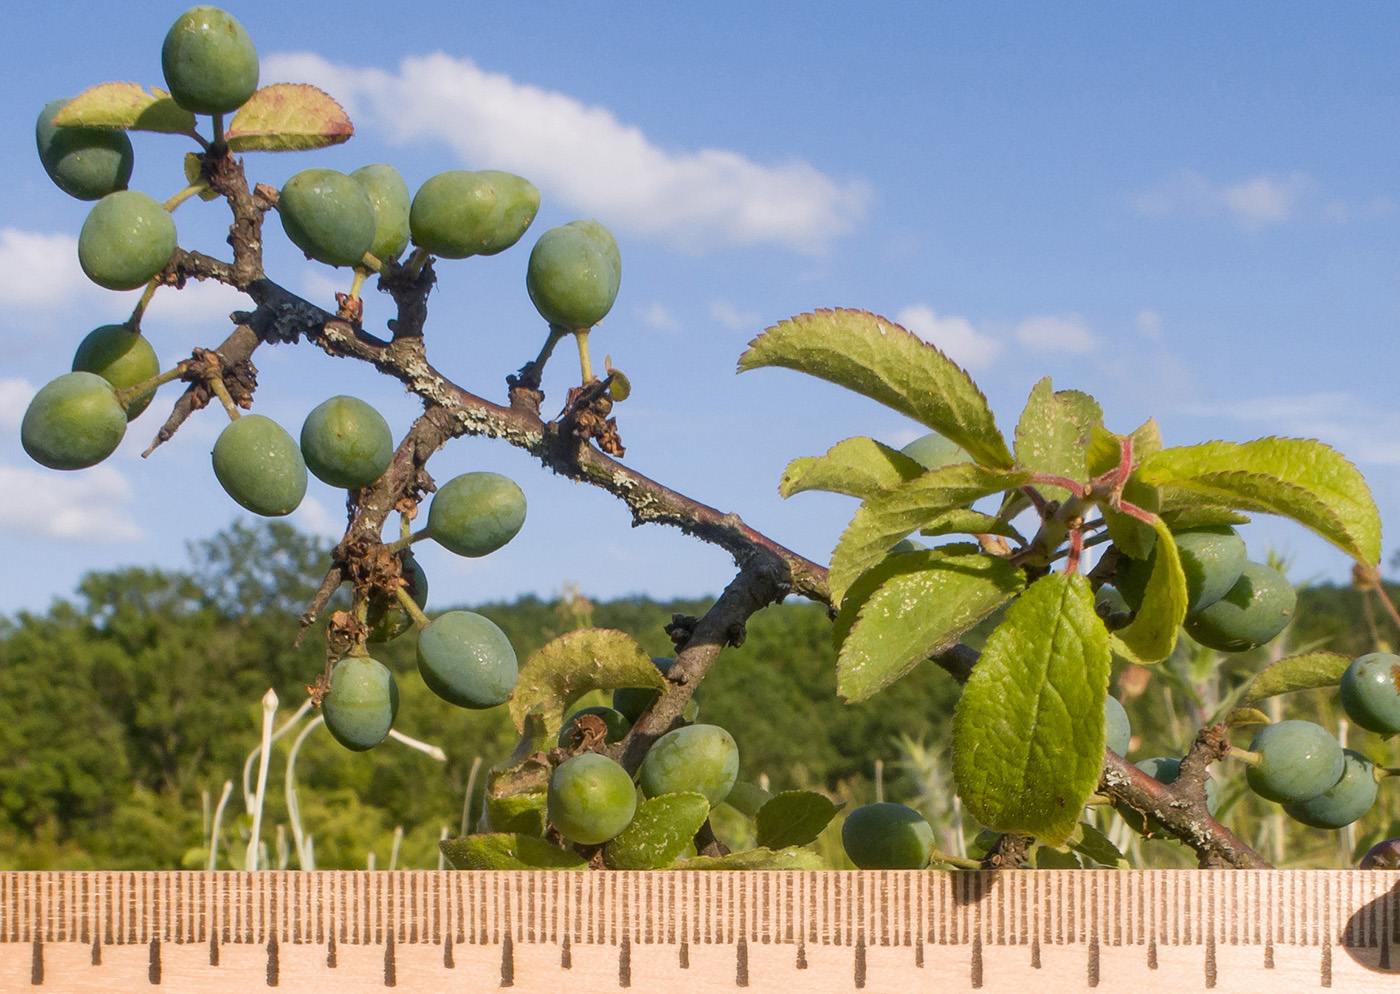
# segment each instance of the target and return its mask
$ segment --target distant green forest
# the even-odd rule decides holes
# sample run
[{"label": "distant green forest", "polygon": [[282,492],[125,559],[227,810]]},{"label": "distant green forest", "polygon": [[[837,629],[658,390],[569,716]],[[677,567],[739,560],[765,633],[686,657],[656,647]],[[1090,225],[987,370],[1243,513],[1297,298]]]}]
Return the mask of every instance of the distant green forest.
[{"label": "distant green forest", "polygon": [[[45,613],[0,617],[0,869],[167,869],[206,866],[210,827],[225,780],[234,785],[219,831],[218,866],[242,866],[251,826],[242,793],[243,764],[260,739],[263,696],[270,686],[281,700],[278,723],[290,718],[325,665],[325,644],[315,626],[297,649],[298,617],[323,576],[326,546],[280,522],[233,528],[191,548],[192,568],[178,572],[138,568],[88,574],[71,600],[57,602]],[[922,808],[953,850],[977,831],[957,811],[943,757],[958,686],[929,664],[857,707],[838,699],[827,615],[821,605],[795,602],[767,608],[751,620],[743,647],[724,652],[699,692],[702,720],[726,726],[740,743],[742,779],[781,789],[816,788],[853,807],[881,795]],[[317,868],[436,867],[440,833],[458,834],[474,760],[486,768],[510,754],[515,734],[505,710],[463,711],[432,696],[416,673],[413,635],[406,634],[375,653],[397,673],[402,697],[397,730],[445,751],[445,763],[392,740],[365,754],[350,753],[317,728],[301,747],[295,771],[302,825],[314,841]],[[1148,683],[1141,671],[1119,669],[1112,691],[1126,702],[1137,737],[1131,758],[1180,753],[1221,700],[1268,662],[1258,652],[1222,658],[1185,647]],[[551,603],[527,596],[509,604],[473,605],[507,633],[522,663],[549,638],[586,625],[626,630],[655,656],[674,652],[662,628],[675,614],[700,615],[709,601],[657,602],[640,598],[592,604],[580,596]],[[1224,820],[1245,837],[1305,865],[1328,865],[1349,848],[1400,829],[1400,802],[1383,783],[1384,810],[1373,812],[1358,835],[1339,840],[1307,828],[1296,834],[1268,807],[1234,789],[1239,771],[1226,771]],[[1319,586],[1302,589],[1289,650],[1323,648],[1354,655],[1400,638],[1350,587]],[[292,865],[283,779],[291,734],[274,746],[261,834],[271,865]],[[1281,700],[1286,717],[1314,717],[1336,730],[1341,712],[1331,695],[1316,691]],[[1141,857],[1157,866],[1186,858],[1173,843],[1149,842]],[[1369,733],[1357,732],[1351,745],[1396,766],[1389,748]],[[717,831],[743,834],[744,819],[720,817]],[[482,775],[477,776],[469,818],[480,816]]]}]

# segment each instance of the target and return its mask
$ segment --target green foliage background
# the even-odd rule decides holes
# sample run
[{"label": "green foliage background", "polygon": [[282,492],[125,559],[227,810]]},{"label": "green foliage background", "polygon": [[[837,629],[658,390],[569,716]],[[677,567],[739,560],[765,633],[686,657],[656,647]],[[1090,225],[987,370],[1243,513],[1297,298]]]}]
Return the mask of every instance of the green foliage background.
[{"label": "green foliage background", "polygon": [[[240,781],[244,760],[259,740],[262,695],[272,686],[282,703],[278,723],[291,715],[324,665],[324,643],[314,628],[300,648],[293,647],[299,613],[320,579],[326,547],[278,522],[233,528],[191,548],[192,569],[181,573],[139,568],[87,575],[72,600],[56,602],[47,613],[0,617],[0,869],[202,868],[209,821],[225,780],[235,783],[221,832],[220,866],[241,866],[250,823],[243,810]],[[835,659],[826,609],[803,601],[768,608],[752,619],[744,646],[724,652],[699,693],[702,719],[728,728],[741,746],[741,780],[765,780],[771,790],[818,789],[853,807],[875,798],[874,761],[883,760],[883,796],[921,807],[950,851],[977,831],[953,806],[945,751],[958,687],[944,672],[926,664],[862,704],[845,705],[836,692]],[[366,754],[350,754],[319,729],[303,745],[296,773],[304,825],[314,839],[317,868],[364,867],[371,851],[381,869],[391,864],[395,828],[403,828],[398,867],[434,867],[442,827],[458,835],[467,783],[476,756],[487,767],[509,755],[515,736],[504,708],[474,713],[451,707],[428,692],[416,672],[411,633],[382,648],[379,656],[398,674],[402,698],[398,729],[445,750],[446,764],[391,741]],[[1221,667],[1184,646],[1143,686],[1136,671],[1116,662],[1112,692],[1125,699],[1138,741],[1130,756],[1180,755],[1199,726],[1227,696],[1268,663],[1262,651],[1230,657]],[[589,625],[626,630],[653,656],[673,651],[662,627],[675,613],[699,615],[708,601],[660,603],[641,598],[606,602],[523,600],[474,607],[503,628],[522,660],[558,633]],[[1225,769],[1222,820],[1284,865],[1345,865],[1351,848],[1400,832],[1400,801],[1390,783],[1382,784],[1381,803],[1354,833],[1326,833],[1298,826],[1243,791],[1239,770]],[[1286,639],[1292,649],[1325,648],[1355,656],[1396,633],[1373,629],[1358,591],[1319,585],[1302,590],[1297,620]],[[263,826],[271,864],[278,865],[276,826],[287,823],[282,785],[289,735],[275,745]],[[1335,731],[1343,715],[1334,695],[1321,691],[1278,698],[1282,716],[1314,718]],[[1150,865],[1192,865],[1191,853],[1174,843],[1147,841],[1136,855]],[[1349,745],[1393,766],[1392,747],[1355,728]],[[716,820],[719,832],[735,841],[752,827],[736,816]],[[837,866],[841,861],[833,824],[818,846]],[[471,814],[479,817],[481,776]],[[1105,831],[1115,815],[1096,815]]]}]

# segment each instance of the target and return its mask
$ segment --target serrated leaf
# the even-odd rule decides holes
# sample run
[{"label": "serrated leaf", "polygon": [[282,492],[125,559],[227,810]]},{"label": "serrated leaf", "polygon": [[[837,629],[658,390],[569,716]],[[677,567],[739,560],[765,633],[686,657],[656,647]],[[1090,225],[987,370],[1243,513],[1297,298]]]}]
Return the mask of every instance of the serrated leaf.
[{"label": "serrated leaf", "polygon": [[1022,486],[1030,480],[1031,472],[990,469],[971,463],[960,463],[929,472],[898,487],[872,496],[862,504],[843,533],[832,558],[828,581],[833,603],[839,606],[851,584],[862,574],[881,560],[895,543],[915,531],[938,522],[943,514],[960,509],[981,497]]},{"label": "serrated leaf", "polygon": [[[863,599],[856,619],[842,639],[837,666],[838,691],[851,703],[861,702],[908,673],[921,661],[954,645],[963,634],[1025,588],[1024,572],[1004,560],[971,549],[958,554],[939,549],[890,557],[889,569],[884,564],[872,571],[881,577],[880,585]],[[849,618],[848,609],[843,605],[842,614]]]},{"label": "serrated leaf", "polygon": [[515,691],[509,703],[511,717],[518,730],[523,730],[526,715],[537,711],[543,718],[545,735],[552,741],[558,734],[567,707],[585,693],[597,689],[609,690],[627,687],[663,689],[663,678],[649,656],[632,637],[621,631],[604,629],[582,629],[558,637],[536,651],[520,670]]},{"label": "serrated leaf", "polygon": [[723,803],[728,805],[740,813],[750,818],[755,817],[764,804],[774,796],[770,792],[755,784],[743,781],[736,781]]},{"label": "serrated leaf", "polygon": [[1282,658],[1259,673],[1251,683],[1242,703],[1251,704],[1285,693],[1327,687],[1337,687],[1352,658],[1333,652],[1310,652]]},{"label": "serrated leaf", "polygon": [[277,83],[258,89],[239,109],[227,127],[225,134],[228,146],[233,151],[299,151],[323,148],[343,143],[353,136],[354,128],[341,105],[325,92],[308,84]]},{"label": "serrated leaf", "polygon": [[[1085,454],[1087,471],[1091,477],[1097,477],[1118,466],[1121,461],[1121,443],[1123,436],[1112,432],[1099,424],[1091,429]],[[1150,418],[1130,434],[1132,440],[1133,466],[1140,465],[1142,461],[1162,448],[1160,428],[1155,419]]]},{"label": "serrated leaf", "polygon": [[139,84],[128,82],[111,82],[88,88],[64,106],[52,119],[55,126],[87,126],[162,133],[194,134],[196,122],[193,113],[180,108],[166,91],[156,88],[148,90]]},{"label": "serrated leaf", "polygon": [[518,834],[494,833],[470,835],[440,842],[440,848],[447,860],[458,870],[524,870],[539,869],[562,870],[582,870],[587,868],[587,861],[574,851],[558,849],[538,837]]},{"label": "serrated leaf", "polygon": [[795,459],[788,466],[779,485],[780,495],[786,498],[800,492],[816,490],[846,494],[863,499],[883,490],[892,488],[923,474],[924,467],[901,452],[867,437],[853,437],[839,443],[822,456]]},{"label": "serrated leaf", "polygon": [[1379,561],[1381,549],[1381,524],[1375,502],[1361,474],[1346,458],[1326,444],[1313,440],[1270,437],[1244,443],[1210,442],[1195,446],[1165,449],[1146,460],[1138,471],[1144,481],[1159,486],[1165,510],[1205,504],[1286,516],[1305,525],[1365,565],[1373,566]]},{"label": "serrated leaf", "polygon": [[535,792],[509,795],[501,798],[491,797],[488,791],[485,801],[485,819],[492,832],[543,836],[545,832],[547,796],[545,790]]},{"label": "serrated leaf", "polygon": [[828,867],[816,852],[804,847],[792,847],[775,851],[763,848],[734,852],[718,857],[700,856],[675,862],[667,869],[676,870],[822,870]]},{"label": "serrated leaf", "polygon": [[1107,633],[1094,611],[1091,583],[1082,575],[1051,574],[1031,584],[1009,608],[1004,619],[989,638],[959,700],[954,717],[954,773],[959,793],[971,816],[991,829],[1029,834],[1052,846],[1065,844],[1100,777],[1104,752],[1104,708],[1111,657]]},{"label": "serrated leaf", "polygon": [[[204,179],[199,156],[194,153],[186,153],[183,163],[185,177],[188,184],[193,185],[199,183]],[[201,200],[208,202],[219,198],[220,194],[212,189],[204,189],[198,195]]]},{"label": "serrated leaf", "polygon": [[1013,525],[1000,517],[965,508],[957,508],[938,515],[931,524],[922,527],[919,531],[920,535],[933,537],[954,534],[987,535],[998,535],[1015,539],[1024,545],[1025,539]]},{"label": "serrated leaf", "polygon": [[1145,588],[1141,607],[1130,624],[1112,635],[1113,651],[1134,663],[1147,664],[1159,662],[1170,655],[1176,644],[1180,626],[1186,615],[1188,600],[1186,582],[1175,540],[1163,521],[1154,517],[1153,527],[1157,536],[1152,570]]},{"label": "serrated leaf", "polygon": [[1233,708],[1226,716],[1225,724],[1231,728],[1268,724],[1272,722],[1269,716],[1255,708],[1249,707]]},{"label": "serrated leaf", "polygon": [[1068,843],[1072,850],[1100,865],[1112,868],[1126,868],[1129,862],[1122,852],[1099,830],[1087,822],[1080,822]]},{"label": "serrated leaf", "polygon": [[611,869],[620,870],[658,869],[668,866],[684,854],[709,815],[710,805],[705,795],[695,792],[676,792],[657,795],[642,802],[638,807],[631,823],[618,835],[603,845],[603,863]]},{"label": "serrated leaf", "polygon": [[779,366],[801,371],[852,390],[895,409],[961,445],[977,462],[990,467],[1008,468],[1014,463],[986,400],[968,374],[942,352],[891,321],[863,310],[835,309],[803,314],[775,325],[753,340],[738,362],[740,372],[766,366]]},{"label": "serrated leaf", "polygon": [[759,810],[755,822],[756,840],[760,847],[775,850],[806,845],[814,841],[843,805],[834,803],[824,795],[811,791],[794,790],[778,793]]},{"label": "serrated leaf", "polygon": [[[1088,482],[1085,453],[1089,442],[1091,429],[1102,424],[1102,411],[1098,403],[1088,394],[1072,390],[1054,392],[1050,377],[1044,377],[1034,386],[1015,430],[1015,453],[1017,465],[1039,473],[1065,477],[1082,484]],[[1064,500],[1070,492],[1058,486],[1041,485],[1037,488],[1050,500]]]},{"label": "serrated leaf", "polygon": [[1246,515],[1235,512],[1226,508],[1214,507],[1198,507],[1164,512],[1160,515],[1174,533],[1217,526],[1236,526],[1250,523],[1251,519]]}]

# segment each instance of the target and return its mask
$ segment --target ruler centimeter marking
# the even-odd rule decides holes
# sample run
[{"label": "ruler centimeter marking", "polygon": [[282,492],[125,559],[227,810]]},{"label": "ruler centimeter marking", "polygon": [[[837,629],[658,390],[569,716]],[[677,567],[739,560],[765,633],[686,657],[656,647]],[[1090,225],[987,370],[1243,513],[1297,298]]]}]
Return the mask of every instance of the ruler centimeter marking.
[{"label": "ruler centimeter marking", "polygon": [[909,990],[911,985],[948,990],[1086,990],[1276,992],[1280,988],[1400,991],[1400,871],[979,871],[975,872],[862,871],[444,872],[0,872],[0,991],[126,991],[157,986],[196,991],[247,991],[258,985],[295,990],[417,990],[655,990],[678,983],[677,993],[747,988],[783,991]]}]

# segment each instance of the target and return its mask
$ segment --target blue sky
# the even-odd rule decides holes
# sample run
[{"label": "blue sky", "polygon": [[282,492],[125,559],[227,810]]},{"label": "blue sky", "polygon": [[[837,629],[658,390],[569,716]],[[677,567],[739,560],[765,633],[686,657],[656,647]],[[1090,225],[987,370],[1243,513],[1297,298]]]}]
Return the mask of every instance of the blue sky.
[{"label": "blue sky", "polygon": [[[505,376],[535,354],[545,332],[523,289],[528,247],[547,226],[595,216],[616,232],[623,258],[622,293],[593,343],[631,377],[635,394],[616,411],[630,465],[824,562],[855,506],[850,499],[809,493],[783,502],[775,492],[784,464],[860,433],[901,445],[921,431],[880,406],[784,369],[733,374],[744,345],[770,323],[818,307],[863,307],[902,322],[968,366],[1008,433],[1037,378],[1095,394],[1117,431],[1157,416],[1169,445],[1277,434],[1322,438],[1352,457],[1370,481],[1387,524],[1400,519],[1400,406],[1394,398],[1400,304],[1397,6],[1379,3],[911,4],[421,4],[384,20],[384,4],[340,2],[333,21],[300,5],[232,5],[259,48],[265,81],[316,82],[344,101],[358,129],[349,144],[319,153],[246,156],[250,178],[275,185],[305,167],[394,163],[412,188],[445,168],[502,168],[530,177],[544,196],[536,228],[500,257],[441,263],[426,340],[434,364],[473,391],[499,400]],[[77,268],[73,241],[88,207],[51,186],[32,151],[33,118],[47,101],[111,79],[160,85],[159,44],[185,3],[127,6],[117,33],[86,4],[63,1],[11,11],[0,168],[0,514],[0,613],[44,609],[90,569],[188,563],[186,547],[243,514],[217,487],[207,455],[224,416],[207,410],[147,460],[139,458],[175,393],[162,393],[107,464],[74,474],[30,464],[18,444],[18,423],[33,391],[69,367],[73,347],[93,326],[125,319],[136,297],[90,288]],[[526,491],[531,513],[517,541],[481,561],[424,548],[434,607],[558,591],[572,581],[590,596],[715,594],[733,574],[726,554],[659,527],[634,529],[617,501],[554,476],[505,444],[465,438],[429,464],[438,480],[475,468],[508,472]],[[305,346],[261,348],[256,409],[296,431],[309,409],[335,393],[354,393],[377,405],[401,434],[418,409],[392,382]],[[157,295],[144,329],[166,363],[222,340],[239,297],[203,289]],[[1346,578],[1346,557],[1296,527],[1260,518],[1243,532],[1256,559],[1272,547],[1292,557],[1294,578]],[[326,306],[349,275],[304,260],[268,220],[268,274]],[[186,139],[137,134],[134,186],[162,199],[179,189]],[[176,214],[183,246],[224,253],[220,205],[189,202]],[[335,537],[343,520],[341,494],[315,482],[293,523]],[[546,373],[546,410],[555,410],[571,382],[566,361]],[[388,309],[371,299],[366,320],[383,324]]]}]

